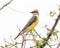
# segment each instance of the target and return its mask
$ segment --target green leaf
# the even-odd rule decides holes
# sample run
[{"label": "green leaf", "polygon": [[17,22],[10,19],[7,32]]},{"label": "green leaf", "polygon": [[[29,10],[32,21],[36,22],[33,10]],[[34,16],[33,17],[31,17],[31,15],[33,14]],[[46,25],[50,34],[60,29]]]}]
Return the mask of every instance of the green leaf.
[{"label": "green leaf", "polygon": [[54,17],[53,16],[57,13],[54,11],[50,11],[50,16]]},{"label": "green leaf", "polygon": [[5,48],[8,48],[8,46],[9,45],[5,44]]},{"label": "green leaf", "polygon": [[58,9],[60,12],[60,5],[58,5]]},{"label": "green leaf", "polygon": [[2,46],[0,46],[1,48],[5,48]]}]

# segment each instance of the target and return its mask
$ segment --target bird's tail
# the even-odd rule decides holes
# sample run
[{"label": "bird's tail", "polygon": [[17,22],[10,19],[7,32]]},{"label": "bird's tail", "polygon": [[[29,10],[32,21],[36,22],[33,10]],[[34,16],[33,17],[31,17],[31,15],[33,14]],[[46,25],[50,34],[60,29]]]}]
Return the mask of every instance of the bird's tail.
[{"label": "bird's tail", "polygon": [[19,32],[19,34],[13,39],[16,40],[21,34],[21,32]]}]

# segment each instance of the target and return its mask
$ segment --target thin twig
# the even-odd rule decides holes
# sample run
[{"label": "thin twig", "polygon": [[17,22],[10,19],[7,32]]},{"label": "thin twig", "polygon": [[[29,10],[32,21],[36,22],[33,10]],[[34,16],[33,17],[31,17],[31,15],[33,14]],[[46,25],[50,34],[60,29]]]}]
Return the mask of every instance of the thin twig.
[{"label": "thin twig", "polygon": [[33,29],[34,31],[37,35],[38,36],[40,37],[38,38],[42,38],[37,32],[35,29]]},{"label": "thin twig", "polygon": [[58,48],[60,47],[60,42],[57,47]]},{"label": "thin twig", "polygon": [[3,5],[0,9],[1,10],[12,2],[14,0],[10,0],[9,2]]},{"label": "thin twig", "polygon": [[47,43],[47,45],[51,48],[53,47]]},{"label": "thin twig", "polygon": [[23,39],[22,40],[21,48],[25,47],[25,43],[24,45],[25,41],[25,37],[26,36],[22,35]]}]

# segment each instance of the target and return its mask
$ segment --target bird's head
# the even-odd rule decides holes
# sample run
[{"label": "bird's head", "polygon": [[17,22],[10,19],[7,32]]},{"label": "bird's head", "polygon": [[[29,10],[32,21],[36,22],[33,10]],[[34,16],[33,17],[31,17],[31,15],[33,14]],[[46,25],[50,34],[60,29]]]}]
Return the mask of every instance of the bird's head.
[{"label": "bird's head", "polygon": [[36,8],[36,10],[34,10],[31,12],[30,12],[31,14],[32,12],[33,16],[39,16],[39,12]]}]

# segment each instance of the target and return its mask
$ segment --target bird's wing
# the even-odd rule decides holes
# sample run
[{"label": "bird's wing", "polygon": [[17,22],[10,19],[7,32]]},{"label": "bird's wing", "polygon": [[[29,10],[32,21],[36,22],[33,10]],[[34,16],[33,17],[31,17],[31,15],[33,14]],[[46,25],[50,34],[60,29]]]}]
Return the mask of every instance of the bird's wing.
[{"label": "bird's wing", "polygon": [[27,23],[23,29],[21,30],[23,31],[33,23],[36,21],[37,17],[35,16],[33,16]]}]

